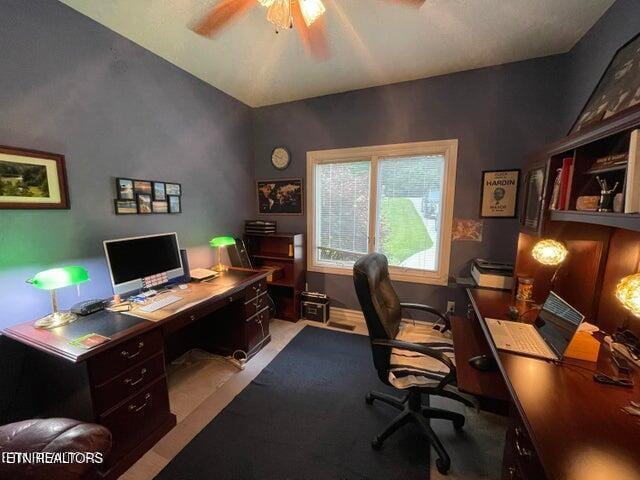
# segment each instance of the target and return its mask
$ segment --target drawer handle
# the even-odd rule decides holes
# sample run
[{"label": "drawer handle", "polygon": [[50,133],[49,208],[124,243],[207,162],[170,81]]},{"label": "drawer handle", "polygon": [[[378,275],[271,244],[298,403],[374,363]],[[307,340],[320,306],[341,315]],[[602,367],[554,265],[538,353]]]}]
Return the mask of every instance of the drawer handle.
[{"label": "drawer handle", "polygon": [[528,449],[521,446],[518,439],[516,438],[514,442],[515,444],[516,450],[519,456],[528,458],[532,457],[532,451]]},{"label": "drawer handle", "polygon": [[151,403],[151,401],[152,397],[150,393],[147,393],[144,398],[145,402],[142,405],[138,406],[135,404],[130,404],[128,407],[129,412],[139,412],[145,408]]},{"label": "drawer handle", "polygon": [[136,380],[135,381],[131,378],[128,378],[124,380],[124,384],[129,384],[130,386],[134,386],[142,382],[147,372],[147,368],[143,368],[140,373],[140,377]]},{"label": "drawer handle", "polygon": [[138,350],[137,352],[132,354],[125,350],[121,351],[121,356],[127,359],[131,359],[136,357],[141,353],[143,348],[144,348],[144,343],[145,342],[141,341],[138,344]]},{"label": "drawer handle", "polygon": [[191,321],[195,321],[196,320],[196,316],[192,314],[191,316],[190,314],[190,319]]},{"label": "drawer handle", "polygon": [[516,469],[513,467],[508,467],[508,470],[509,480],[515,480],[516,478]]}]

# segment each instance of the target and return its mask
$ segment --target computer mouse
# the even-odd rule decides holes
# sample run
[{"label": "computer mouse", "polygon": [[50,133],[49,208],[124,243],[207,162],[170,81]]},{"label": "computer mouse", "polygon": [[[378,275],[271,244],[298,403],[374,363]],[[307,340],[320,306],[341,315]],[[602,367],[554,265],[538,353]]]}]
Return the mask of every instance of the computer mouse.
[{"label": "computer mouse", "polygon": [[496,362],[494,358],[490,356],[486,355],[481,355],[469,359],[469,364],[476,369],[480,371],[496,371],[498,367]]}]

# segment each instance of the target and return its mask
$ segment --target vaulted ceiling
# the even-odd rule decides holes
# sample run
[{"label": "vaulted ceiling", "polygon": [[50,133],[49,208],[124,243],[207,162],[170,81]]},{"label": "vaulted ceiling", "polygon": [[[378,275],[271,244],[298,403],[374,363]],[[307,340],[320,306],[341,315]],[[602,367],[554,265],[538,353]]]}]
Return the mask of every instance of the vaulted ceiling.
[{"label": "vaulted ceiling", "polygon": [[197,36],[189,27],[218,0],[59,0],[64,3],[232,96],[254,107],[385,84],[433,76],[565,52],[572,47],[615,1],[605,0],[428,0],[417,10],[382,0],[323,0],[326,7],[325,19],[331,56],[326,61],[317,61],[307,55],[296,33],[290,30],[277,33],[272,25],[266,21],[264,7],[255,7],[212,39]]}]

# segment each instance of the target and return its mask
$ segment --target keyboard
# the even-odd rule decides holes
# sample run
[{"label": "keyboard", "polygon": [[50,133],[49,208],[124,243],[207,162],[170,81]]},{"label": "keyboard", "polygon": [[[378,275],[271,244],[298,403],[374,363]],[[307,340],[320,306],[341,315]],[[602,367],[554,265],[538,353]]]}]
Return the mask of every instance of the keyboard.
[{"label": "keyboard", "polygon": [[538,332],[528,325],[505,321],[499,321],[492,319],[487,319],[487,321],[491,334],[498,349],[502,349],[510,351],[525,353],[549,358],[550,352],[544,340],[539,336]]},{"label": "keyboard", "polygon": [[535,331],[528,329],[518,329],[516,332],[512,331],[513,335],[512,336],[517,348],[522,351],[542,355],[547,354],[547,350],[541,345],[542,341]]},{"label": "keyboard", "polygon": [[166,295],[140,308],[140,311],[148,313],[154,312],[176,302],[182,300],[182,297],[174,295]]}]

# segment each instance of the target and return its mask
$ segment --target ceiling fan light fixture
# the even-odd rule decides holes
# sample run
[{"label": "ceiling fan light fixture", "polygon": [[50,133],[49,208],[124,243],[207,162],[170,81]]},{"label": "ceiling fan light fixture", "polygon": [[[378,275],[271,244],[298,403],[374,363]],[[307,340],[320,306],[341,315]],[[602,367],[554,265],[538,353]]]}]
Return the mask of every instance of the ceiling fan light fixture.
[{"label": "ceiling fan light fixture", "polygon": [[305,22],[308,27],[316,21],[319,17],[325,13],[326,9],[324,5],[321,0],[298,0],[300,5],[301,12]]},{"label": "ceiling fan light fixture", "polygon": [[286,29],[290,28],[292,24],[291,7],[291,0],[273,0],[267,11],[267,20],[280,29]]}]

